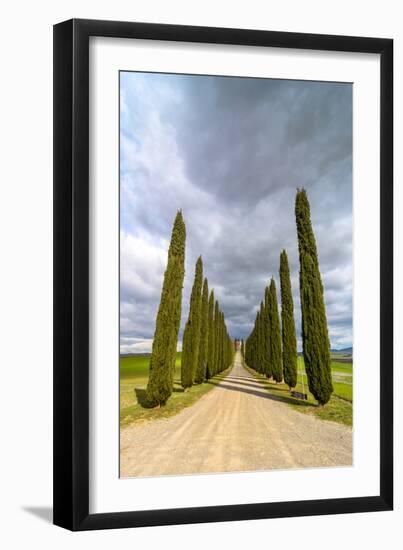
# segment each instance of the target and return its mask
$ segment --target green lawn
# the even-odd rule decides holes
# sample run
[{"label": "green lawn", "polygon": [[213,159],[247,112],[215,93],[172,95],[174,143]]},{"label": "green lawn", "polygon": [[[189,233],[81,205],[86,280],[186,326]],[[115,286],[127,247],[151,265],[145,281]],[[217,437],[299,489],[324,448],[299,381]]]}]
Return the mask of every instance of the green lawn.
[{"label": "green lawn", "polygon": [[[343,364],[332,362],[331,365],[333,384],[334,390],[333,395],[346,400],[352,403],[352,394],[353,388],[352,379],[353,381],[352,372],[352,364]],[[308,393],[308,384],[304,366],[304,362],[302,357],[298,357],[298,384],[296,390],[301,392],[304,384],[305,393]],[[314,401],[313,397],[311,396],[313,401]]]},{"label": "green lawn", "polygon": [[295,398],[291,396],[287,385],[283,383],[277,384],[269,380],[264,376],[255,372],[253,369],[247,369],[256,377],[261,380],[263,384],[269,392],[298,411],[309,414],[313,414],[322,419],[334,421],[352,426],[352,405],[353,395],[352,372],[352,364],[331,362],[334,391],[330,400],[324,407],[318,407],[315,400],[308,390],[307,378],[304,369],[303,357],[298,357],[298,381],[295,389],[299,392],[308,394],[308,400],[306,401]]},{"label": "green lawn", "polygon": [[[147,408],[145,398],[145,391],[148,379],[148,369],[150,356],[133,356],[120,358],[120,426],[123,427],[135,422],[168,417],[177,414],[180,410],[193,404],[203,395],[213,388],[215,384],[210,384],[206,383],[194,386],[185,392],[183,390],[180,383],[181,352],[177,352],[174,380],[174,387],[172,395],[165,406],[158,408]],[[227,371],[214,378],[218,380],[226,375]]]},{"label": "green lawn", "polygon": [[331,363],[331,367],[333,372],[340,372],[352,375],[353,371],[352,363],[341,363],[332,361]]},{"label": "green lawn", "polygon": [[[120,357],[120,422],[122,427],[132,423],[144,420],[168,417],[177,414],[180,410],[193,404],[203,395],[213,388],[220,379],[228,373],[226,371],[217,376],[209,383],[194,386],[185,393],[180,384],[180,375],[181,353],[177,353],[173,393],[166,405],[160,408],[147,408],[145,401],[145,390],[148,378],[149,356]],[[302,357],[298,357],[298,381],[296,391],[308,393],[308,402],[291,397],[287,385],[271,382],[261,375],[252,370],[251,371],[262,383],[270,393],[276,396],[282,401],[289,404],[298,411],[315,415],[322,419],[335,421],[348,425],[352,425],[352,409],[353,389],[352,364],[331,362],[334,392],[328,404],[321,408],[317,407],[315,400],[308,390],[308,386]]]}]

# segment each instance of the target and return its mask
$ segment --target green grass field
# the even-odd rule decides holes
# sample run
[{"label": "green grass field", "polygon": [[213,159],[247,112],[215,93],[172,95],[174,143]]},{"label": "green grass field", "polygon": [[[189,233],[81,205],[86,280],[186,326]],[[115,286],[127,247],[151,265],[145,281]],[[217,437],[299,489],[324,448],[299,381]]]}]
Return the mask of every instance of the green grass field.
[{"label": "green grass field", "polygon": [[[181,352],[177,352],[173,393],[166,405],[160,408],[147,408],[145,398],[145,391],[148,378],[149,356],[132,356],[120,358],[120,423],[122,427],[138,421],[169,417],[174,415],[184,408],[192,405],[203,395],[213,388],[216,384],[227,372],[222,373],[209,383],[197,385],[184,392],[180,383]],[[317,407],[316,402],[308,390],[308,386],[302,357],[298,357],[298,381],[296,391],[308,393],[308,401],[296,399],[290,395],[288,388],[285,384],[277,384],[268,380],[263,376],[250,369],[256,377],[260,379],[268,391],[297,410],[309,414],[313,414],[322,419],[338,422],[352,426],[353,375],[353,368],[352,363],[345,363],[331,362],[334,392],[328,404],[321,408]]]},{"label": "green grass field", "polygon": [[287,385],[283,383],[279,384],[270,381],[264,376],[255,372],[254,370],[249,369],[256,377],[262,381],[268,391],[272,394],[276,396],[282,401],[290,405],[295,409],[301,412],[314,415],[322,419],[337,422],[352,426],[353,377],[352,372],[353,370],[352,363],[340,363],[332,361],[331,365],[334,391],[330,400],[324,407],[318,407],[315,400],[308,390],[307,378],[305,373],[303,357],[298,356],[298,381],[295,390],[299,392],[308,394],[308,401],[297,399],[291,396]]},{"label": "green grass field", "polygon": [[[146,408],[145,391],[148,379],[148,372],[150,356],[132,356],[120,358],[120,426],[123,427],[135,422],[168,417],[177,414],[180,410],[193,404],[203,395],[213,388],[214,384],[206,383],[194,386],[185,392],[181,386],[180,379],[181,352],[177,352],[174,380],[174,387],[172,395],[165,406],[158,408]],[[225,372],[214,378],[218,379],[226,374],[226,370]]]}]

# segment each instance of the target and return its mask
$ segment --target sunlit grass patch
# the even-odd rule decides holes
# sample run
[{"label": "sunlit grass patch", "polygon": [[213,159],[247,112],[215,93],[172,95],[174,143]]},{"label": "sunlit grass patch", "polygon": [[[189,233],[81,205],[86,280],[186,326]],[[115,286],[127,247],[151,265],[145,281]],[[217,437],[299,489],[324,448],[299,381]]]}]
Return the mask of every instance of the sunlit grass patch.
[{"label": "sunlit grass patch", "polygon": [[303,413],[314,415],[321,419],[340,423],[351,426],[352,424],[352,376],[345,377],[349,383],[333,382],[334,391],[328,403],[322,407],[318,407],[317,403],[308,388],[306,373],[302,370],[303,364],[299,357],[298,366],[298,381],[295,390],[298,392],[307,394],[308,400],[299,399],[294,397],[290,394],[288,386],[284,383],[276,383],[267,379],[265,376],[247,367],[248,371],[261,381],[263,387],[278,400],[291,406],[296,410]]},{"label": "sunlit grass patch", "polygon": [[[135,422],[157,419],[170,417],[178,413],[184,408],[192,405],[201,397],[213,388],[215,385],[206,383],[193,386],[184,393],[180,380],[181,352],[177,353],[173,392],[167,403],[159,408],[148,408],[145,396],[148,377],[148,372],[150,356],[133,356],[120,358],[120,426],[123,427]],[[218,381],[227,371],[213,379]]]}]

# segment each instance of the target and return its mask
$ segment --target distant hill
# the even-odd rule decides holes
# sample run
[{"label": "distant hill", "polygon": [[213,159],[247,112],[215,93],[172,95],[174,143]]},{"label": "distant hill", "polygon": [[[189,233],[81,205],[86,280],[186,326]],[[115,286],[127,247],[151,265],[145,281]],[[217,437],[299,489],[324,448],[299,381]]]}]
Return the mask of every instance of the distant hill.
[{"label": "distant hill", "polygon": [[331,349],[331,353],[337,353],[348,354],[352,355],[353,351],[353,347],[347,347],[349,348],[335,349]]},{"label": "distant hill", "polygon": [[[152,353],[148,352],[142,352],[140,353],[120,353],[120,357],[124,358],[125,357],[150,357]],[[182,353],[177,351],[177,352],[175,353],[180,354]]]},{"label": "distant hill", "polygon": [[[332,349],[330,350],[331,354],[337,354],[352,355],[353,353],[353,347],[347,347],[349,348],[337,349]],[[297,355],[302,357],[303,353],[302,351],[298,351]]]},{"label": "distant hill", "polygon": [[122,353],[121,352],[120,357],[147,357],[151,355],[150,353]]}]

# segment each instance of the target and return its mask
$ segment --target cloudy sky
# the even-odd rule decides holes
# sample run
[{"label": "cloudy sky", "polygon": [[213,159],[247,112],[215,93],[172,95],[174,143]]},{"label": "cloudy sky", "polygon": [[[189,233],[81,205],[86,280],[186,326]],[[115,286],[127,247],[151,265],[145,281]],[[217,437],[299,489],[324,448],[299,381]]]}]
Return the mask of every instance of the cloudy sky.
[{"label": "cloudy sky", "polygon": [[122,72],[120,77],[121,241],[121,353],[150,352],[172,224],[177,210],[182,209],[187,229],[185,282],[180,339],[186,318],[196,258],[202,254],[205,273],[224,311],[231,337],[244,339],[250,333],[265,287],[273,274],[278,285],[279,254],[283,248],[287,250],[290,262],[299,345],[300,341],[300,307],[298,281],[298,251],[294,212],[295,188],[304,187],[308,193],[324,285],[331,343],[333,349],[352,346],[352,88],[349,84],[280,80]]}]

